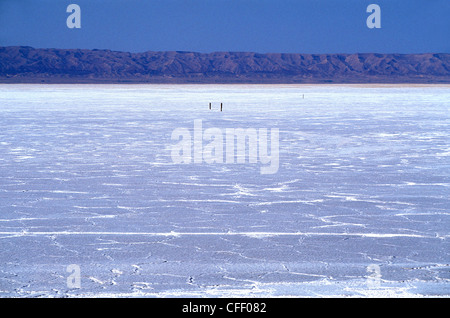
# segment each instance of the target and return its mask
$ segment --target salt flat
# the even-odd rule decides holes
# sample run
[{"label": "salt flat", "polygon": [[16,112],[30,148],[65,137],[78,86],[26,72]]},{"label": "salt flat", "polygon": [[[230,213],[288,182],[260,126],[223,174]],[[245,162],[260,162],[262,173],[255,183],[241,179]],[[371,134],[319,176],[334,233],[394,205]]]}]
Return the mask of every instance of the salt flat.
[{"label": "salt flat", "polygon": [[[450,296],[449,218],[450,214],[450,85],[0,85],[0,277],[0,297],[271,297],[290,296],[327,297],[331,296],[372,297]],[[274,174],[260,174],[262,162],[228,163],[174,163],[170,152],[176,141],[171,138],[174,130],[184,128],[192,133],[195,120],[201,120],[204,130],[211,128],[224,132],[228,128],[279,128],[279,168]],[[70,264],[79,266],[81,286],[73,287],[68,283]]]}]

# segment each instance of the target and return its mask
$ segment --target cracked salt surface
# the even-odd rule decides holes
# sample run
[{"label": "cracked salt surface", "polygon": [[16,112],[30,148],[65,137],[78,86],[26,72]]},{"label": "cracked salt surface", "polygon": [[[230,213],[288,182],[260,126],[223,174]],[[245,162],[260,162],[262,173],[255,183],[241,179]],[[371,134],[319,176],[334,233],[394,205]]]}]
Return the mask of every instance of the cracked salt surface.
[{"label": "cracked salt surface", "polygon": [[[0,297],[270,297],[293,296],[318,297],[446,297],[450,296],[449,217],[449,157],[450,131],[448,107],[450,87],[446,85],[414,86],[224,85],[0,85],[0,241]],[[260,164],[174,164],[171,159],[172,131],[180,127],[192,130],[195,119],[201,119],[205,128],[280,128],[280,168],[274,175],[260,175]],[[71,288],[67,282],[70,263],[80,267],[80,288]],[[208,111],[210,101],[224,101],[224,112]],[[380,271],[375,285],[370,270],[375,265]]]}]

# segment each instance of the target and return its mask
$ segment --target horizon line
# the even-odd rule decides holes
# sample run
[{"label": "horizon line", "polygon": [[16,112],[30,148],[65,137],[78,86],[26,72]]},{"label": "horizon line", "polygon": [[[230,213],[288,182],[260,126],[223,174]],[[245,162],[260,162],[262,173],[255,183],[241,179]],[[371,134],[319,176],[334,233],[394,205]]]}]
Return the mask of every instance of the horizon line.
[{"label": "horizon line", "polygon": [[9,45],[5,46],[1,45],[0,48],[29,48],[37,50],[76,50],[99,51],[118,52],[123,53],[140,54],[150,52],[166,52],[183,53],[206,54],[223,53],[248,53],[265,55],[272,54],[279,54],[296,55],[300,54],[309,55],[341,55],[370,54],[393,55],[415,55],[438,54],[450,54],[450,52],[432,52],[410,53],[388,52],[390,53],[382,52],[354,52],[350,53],[340,52],[315,53],[297,52],[266,52],[264,53],[256,51],[224,51],[224,50],[205,52],[194,51],[180,50],[157,50],[135,51],[118,50],[114,49],[100,48],[69,48],[47,47],[37,47],[26,45]]}]

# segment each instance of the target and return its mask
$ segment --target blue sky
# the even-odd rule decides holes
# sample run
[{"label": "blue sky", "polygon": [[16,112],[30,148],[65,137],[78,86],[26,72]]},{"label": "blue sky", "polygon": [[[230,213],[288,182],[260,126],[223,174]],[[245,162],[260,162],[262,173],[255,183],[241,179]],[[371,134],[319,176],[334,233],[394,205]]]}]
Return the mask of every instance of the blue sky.
[{"label": "blue sky", "polygon": [[[151,51],[193,51],[198,52],[235,51],[303,53],[353,53],[360,52],[399,53],[450,52],[450,0],[444,0],[0,0],[0,46],[23,45],[39,48],[71,48],[106,49],[136,52]],[[366,7],[373,2],[381,7],[381,29],[369,29],[366,25]],[[69,15],[66,11],[67,6],[73,3],[81,6],[81,29],[68,29],[65,21]]]}]

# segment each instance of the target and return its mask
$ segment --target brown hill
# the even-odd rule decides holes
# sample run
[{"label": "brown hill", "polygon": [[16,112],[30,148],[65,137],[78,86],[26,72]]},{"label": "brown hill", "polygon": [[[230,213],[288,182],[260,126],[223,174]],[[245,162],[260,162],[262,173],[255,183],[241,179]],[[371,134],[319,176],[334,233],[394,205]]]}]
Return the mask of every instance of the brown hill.
[{"label": "brown hill", "polygon": [[29,47],[0,47],[0,82],[97,83],[121,83],[125,82],[138,83],[450,83],[450,54],[378,54],[374,53],[358,54],[262,54],[246,52],[224,52],[204,53],[182,52],[155,52],[133,53],[104,50],[58,49],[36,49]]}]

